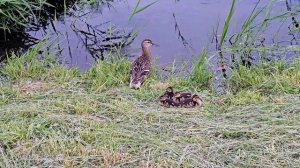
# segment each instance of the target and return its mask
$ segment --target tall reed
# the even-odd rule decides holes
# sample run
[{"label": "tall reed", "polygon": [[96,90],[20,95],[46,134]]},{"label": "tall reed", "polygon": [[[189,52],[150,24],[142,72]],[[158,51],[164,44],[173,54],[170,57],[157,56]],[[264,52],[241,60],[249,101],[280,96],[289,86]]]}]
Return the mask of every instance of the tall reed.
[{"label": "tall reed", "polygon": [[43,6],[46,5],[51,5],[46,2],[46,0],[0,0],[0,29],[2,29],[6,31],[10,31],[15,29],[21,26],[25,26],[30,20],[37,20],[38,15],[35,13],[39,10],[42,10]]}]

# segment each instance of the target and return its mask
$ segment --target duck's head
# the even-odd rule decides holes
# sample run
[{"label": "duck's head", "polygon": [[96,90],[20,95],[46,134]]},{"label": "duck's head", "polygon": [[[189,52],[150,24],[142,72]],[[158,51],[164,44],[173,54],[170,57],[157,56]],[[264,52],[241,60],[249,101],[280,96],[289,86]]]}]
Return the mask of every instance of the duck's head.
[{"label": "duck's head", "polygon": [[200,101],[202,102],[203,101],[201,97],[197,95],[193,95],[192,97],[193,101],[197,102]]},{"label": "duck's head", "polygon": [[159,46],[151,41],[153,40],[147,39],[146,39],[142,41],[141,46],[143,47],[147,47],[148,48],[154,45],[155,46]]},{"label": "duck's head", "polygon": [[159,97],[160,102],[161,101],[164,101],[168,98],[164,95],[163,95]]},{"label": "duck's head", "polygon": [[166,90],[166,92],[171,93],[173,92],[173,88],[172,87],[168,87]]},{"label": "duck's head", "polygon": [[141,46],[143,47],[147,47],[148,48],[152,46],[153,46],[153,42],[149,39],[146,39],[142,41]]},{"label": "duck's head", "polygon": [[180,92],[176,92],[174,96],[176,98],[180,98],[181,97],[181,93]]}]

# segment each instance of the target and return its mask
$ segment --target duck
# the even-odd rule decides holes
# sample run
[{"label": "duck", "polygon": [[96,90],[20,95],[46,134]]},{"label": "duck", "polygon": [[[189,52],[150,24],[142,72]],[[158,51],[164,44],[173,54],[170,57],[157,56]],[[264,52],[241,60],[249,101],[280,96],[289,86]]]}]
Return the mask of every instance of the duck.
[{"label": "duck", "polygon": [[130,88],[137,89],[139,89],[149,75],[152,67],[152,55],[150,51],[150,48],[154,45],[156,45],[149,39],[144,39],[141,44],[142,50],[142,55],[135,59],[131,65],[130,76]]},{"label": "duck", "polygon": [[159,99],[160,99],[160,105],[164,107],[170,108],[171,107],[179,107],[180,105],[181,104],[177,103],[173,100],[169,98],[165,95],[161,95]]},{"label": "duck", "polygon": [[175,102],[174,100],[167,98],[165,101],[164,105],[163,106],[168,108],[173,107],[180,107],[180,104]]},{"label": "duck", "polygon": [[189,108],[194,107],[195,104],[192,98],[187,98],[185,99],[179,103],[181,107]]},{"label": "duck", "polygon": [[174,98],[174,94],[173,89],[172,87],[168,87],[165,92],[164,95],[168,97],[166,98],[173,99]]},{"label": "duck", "polygon": [[170,99],[166,99],[165,106],[165,107],[169,107],[167,108],[172,107],[180,107],[180,104],[175,102],[174,100]]},{"label": "duck", "polygon": [[159,97],[160,105],[163,106],[165,105],[166,101],[167,98],[168,100],[167,96],[163,95]]},{"label": "duck", "polygon": [[194,103],[194,106],[201,107],[202,107],[203,103],[203,98],[197,95],[193,95],[192,99]]},{"label": "duck", "polygon": [[189,93],[175,92],[174,97],[175,102],[179,103],[180,102],[188,98],[191,98],[193,96],[191,95],[193,94]]}]

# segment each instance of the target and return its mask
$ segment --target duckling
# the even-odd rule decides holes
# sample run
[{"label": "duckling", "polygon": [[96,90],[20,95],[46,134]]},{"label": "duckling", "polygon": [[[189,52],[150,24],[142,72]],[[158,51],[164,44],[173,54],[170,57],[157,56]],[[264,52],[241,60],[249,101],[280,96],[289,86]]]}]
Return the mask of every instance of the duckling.
[{"label": "duckling", "polygon": [[188,98],[184,99],[184,100],[180,102],[180,105],[181,107],[190,108],[194,106],[194,102],[192,98]]},{"label": "duckling", "polygon": [[152,66],[152,55],[150,51],[150,47],[154,45],[156,45],[149,39],[144,39],[141,44],[142,48],[142,55],[140,56],[132,63],[130,73],[131,77],[130,78],[130,88],[139,89],[150,73]]},{"label": "duckling", "polygon": [[203,103],[203,101],[202,97],[201,97],[197,95],[193,95],[192,99],[194,103],[194,106],[202,107]]},{"label": "duckling", "polygon": [[166,101],[167,98],[168,100],[167,96],[163,95],[159,97],[160,105],[163,106],[165,105]]},{"label": "duckling", "polygon": [[180,102],[184,100],[185,99],[193,97],[192,96],[192,94],[190,93],[184,93],[176,92],[174,96],[175,102],[179,103]]},{"label": "duckling", "polygon": [[173,88],[172,87],[168,87],[166,90],[167,91],[163,94],[166,96],[168,97],[166,98],[173,99],[174,95]]},{"label": "duckling", "polygon": [[165,95],[161,95],[159,99],[160,99],[160,104],[161,106],[170,108],[171,107],[179,107],[180,105],[180,104],[175,102],[171,99],[170,99]]},{"label": "duckling", "polygon": [[179,107],[180,105],[181,104],[177,103],[173,100],[168,98],[168,99],[165,100],[164,108],[165,107],[169,108],[172,107]]}]

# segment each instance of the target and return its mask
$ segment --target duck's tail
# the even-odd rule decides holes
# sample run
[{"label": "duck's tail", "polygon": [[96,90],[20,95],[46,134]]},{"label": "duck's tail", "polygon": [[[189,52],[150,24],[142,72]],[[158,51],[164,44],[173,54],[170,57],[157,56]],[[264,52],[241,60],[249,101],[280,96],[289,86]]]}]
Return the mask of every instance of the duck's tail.
[{"label": "duck's tail", "polygon": [[141,86],[141,82],[137,82],[137,83],[131,81],[130,84],[130,88],[137,89],[139,89]]}]

